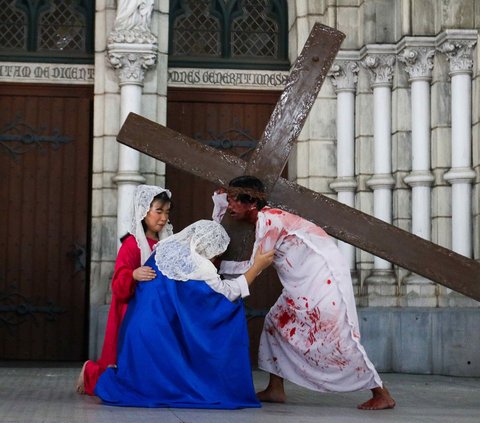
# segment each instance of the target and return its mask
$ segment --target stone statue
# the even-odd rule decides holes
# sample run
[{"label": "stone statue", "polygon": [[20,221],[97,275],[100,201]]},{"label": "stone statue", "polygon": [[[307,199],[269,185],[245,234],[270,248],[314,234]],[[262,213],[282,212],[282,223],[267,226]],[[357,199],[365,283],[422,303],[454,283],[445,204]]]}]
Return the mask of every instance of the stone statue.
[{"label": "stone statue", "polygon": [[152,0],[118,0],[117,13],[116,19],[114,27],[116,31],[128,31],[133,30],[149,32],[154,1]]},{"label": "stone statue", "polygon": [[139,44],[157,44],[157,37],[152,33],[150,29],[154,0],[118,0],[117,5],[117,15],[114,25],[114,29],[108,38],[108,44],[114,43]]}]

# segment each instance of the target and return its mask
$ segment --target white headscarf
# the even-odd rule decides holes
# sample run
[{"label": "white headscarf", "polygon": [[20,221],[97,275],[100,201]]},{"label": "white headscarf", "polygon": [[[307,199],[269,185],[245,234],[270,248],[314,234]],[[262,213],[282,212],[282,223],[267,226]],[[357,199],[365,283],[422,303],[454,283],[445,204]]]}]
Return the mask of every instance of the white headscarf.
[{"label": "white headscarf", "polygon": [[[133,208],[131,225],[129,233],[131,233],[135,238],[141,253],[141,264],[143,265],[150,255],[151,251],[142,225],[142,221],[145,217],[149,210],[154,197],[163,192],[167,194],[168,198],[171,198],[171,194],[169,190],[157,186],[145,185],[138,185],[135,191],[132,208]],[[164,239],[173,234],[173,229],[171,224],[168,222],[158,234],[160,240]]]},{"label": "white headscarf", "polygon": [[158,243],[155,247],[155,259],[158,269],[166,276],[171,279],[180,281],[193,280],[208,280],[217,277],[217,270],[210,260],[224,252],[229,244],[230,239],[224,228],[219,223],[209,220],[200,220],[190,225],[180,232]]}]

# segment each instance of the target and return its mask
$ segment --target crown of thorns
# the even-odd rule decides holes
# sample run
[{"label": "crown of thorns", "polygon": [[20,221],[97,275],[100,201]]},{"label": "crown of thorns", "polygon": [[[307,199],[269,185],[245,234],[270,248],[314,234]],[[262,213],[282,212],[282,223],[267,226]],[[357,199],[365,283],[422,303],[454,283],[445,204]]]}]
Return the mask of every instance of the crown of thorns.
[{"label": "crown of thorns", "polygon": [[226,189],[227,195],[234,197],[236,197],[241,194],[244,194],[258,200],[266,200],[266,193],[251,188],[241,187],[228,187],[224,189]]}]

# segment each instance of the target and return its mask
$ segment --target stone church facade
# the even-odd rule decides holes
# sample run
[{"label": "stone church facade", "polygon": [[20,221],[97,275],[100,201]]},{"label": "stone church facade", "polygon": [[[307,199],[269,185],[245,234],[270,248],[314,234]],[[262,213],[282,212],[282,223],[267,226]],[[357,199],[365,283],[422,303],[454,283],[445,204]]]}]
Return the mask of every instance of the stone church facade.
[{"label": "stone church facade", "polygon": [[[476,0],[444,0],[437,2],[402,0],[284,0],[202,0],[198,1],[180,0],[97,0],[89,5],[95,24],[93,48],[89,62],[36,61],[5,54],[0,57],[0,87],[12,84],[45,84],[92,87],[93,105],[91,125],[89,243],[86,247],[89,321],[88,354],[95,357],[100,347],[109,299],[109,285],[118,246],[117,240],[128,228],[128,204],[137,183],[169,185],[168,168],[162,163],[118,144],[115,137],[129,112],[135,112],[162,124],[169,124],[168,108],[173,94],[193,97],[199,93],[239,96],[282,92],[289,67],[297,58],[315,21],[344,31],[346,38],[306,122],[287,167],[289,179],[470,258],[480,261],[480,105],[479,53],[480,5]],[[479,303],[344,243],[338,243],[351,266],[364,343],[371,358],[380,371],[413,372],[480,376]],[[87,1],[72,1],[66,4],[85,6]]]}]

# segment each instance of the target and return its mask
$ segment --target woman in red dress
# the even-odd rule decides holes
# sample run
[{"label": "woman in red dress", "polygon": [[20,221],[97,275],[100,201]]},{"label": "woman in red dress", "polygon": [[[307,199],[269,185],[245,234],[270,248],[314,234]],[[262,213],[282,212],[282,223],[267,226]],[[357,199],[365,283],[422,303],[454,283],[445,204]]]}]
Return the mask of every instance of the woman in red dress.
[{"label": "woman in red dress", "polygon": [[77,392],[81,394],[94,395],[94,390],[97,380],[106,368],[115,366],[117,361],[117,341],[119,329],[127,308],[128,303],[134,294],[137,281],[149,281],[155,278],[156,274],[151,267],[143,265],[150,255],[154,245],[160,240],[165,238],[172,234],[172,227],[168,221],[171,204],[171,193],[167,190],[159,187],[146,185],[139,185],[136,189],[134,197],[131,230],[121,239],[122,243],[118,253],[111,285],[112,297],[101,356],[97,361],[88,360],[84,363],[77,382]]}]

